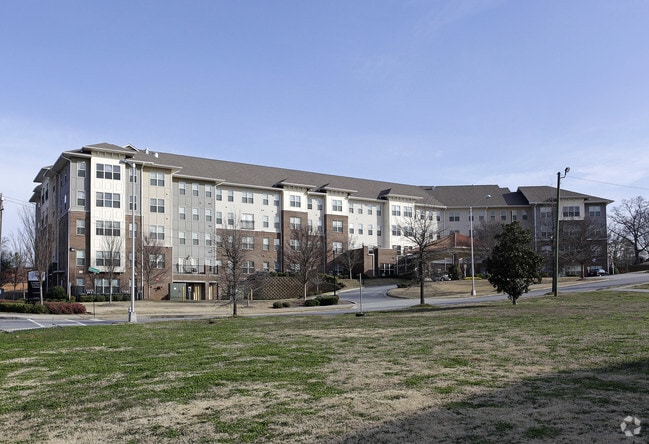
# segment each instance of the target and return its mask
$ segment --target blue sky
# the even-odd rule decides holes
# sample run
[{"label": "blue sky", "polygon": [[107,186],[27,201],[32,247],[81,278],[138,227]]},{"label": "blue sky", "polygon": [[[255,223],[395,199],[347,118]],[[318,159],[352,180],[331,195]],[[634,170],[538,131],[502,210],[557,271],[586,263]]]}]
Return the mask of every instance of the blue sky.
[{"label": "blue sky", "polygon": [[649,2],[638,0],[526,0],[218,1],[177,1],[3,0],[0,4],[0,157],[0,192],[5,195],[3,237],[18,230],[20,204],[29,200],[39,168],[54,162],[62,151],[100,142],[235,161],[421,185],[498,184],[515,190],[519,186],[556,185],[556,172],[572,168],[561,187],[619,201],[649,193]]}]

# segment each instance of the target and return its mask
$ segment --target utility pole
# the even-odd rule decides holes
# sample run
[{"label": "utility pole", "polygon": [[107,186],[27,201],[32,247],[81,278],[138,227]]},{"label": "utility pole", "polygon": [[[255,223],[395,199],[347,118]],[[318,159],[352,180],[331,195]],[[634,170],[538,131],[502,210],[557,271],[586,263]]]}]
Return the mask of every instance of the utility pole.
[{"label": "utility pole", "polygon": [[[3,252],[2,243],[2,216],[4,208],[3,203],[4,205],[4,201],[2,193],[0,193],[0,275],[1,277],[2,270],[1,266],[2,262],[2,250]],[[0,294],[2,291],[1,286],[1,282],[0,285]]]},{"label": "utility pole", "polygon": [[560,187],[561,179],[566,177],[567,173],[571,170],[567,166],[564,171],[563,177],[561,176],[561,172],[557,172],[556,206],[555,223],[555,232],[554,259],[554,265],[552,287],[553,292],[554,296],[558,296],[558,285],[559,263],[559,222],[560,218],[559,214],[560,210]]}]

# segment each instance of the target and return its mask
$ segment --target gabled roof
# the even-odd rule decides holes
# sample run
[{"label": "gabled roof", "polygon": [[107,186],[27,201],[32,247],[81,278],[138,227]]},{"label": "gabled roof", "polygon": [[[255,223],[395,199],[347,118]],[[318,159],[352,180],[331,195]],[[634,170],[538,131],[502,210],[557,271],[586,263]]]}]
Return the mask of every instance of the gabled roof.
[{"label": "gabled roof", "polygon": [[[518,191],[531,205],[556,202],[556,187],[542,186],[524,186],[518,188]],[[611,200],[562,189],[560,189],[560,199],[569,199],[571,198],[582,199],[591,203],[601,203],[607,205],[614,201]]]},{"label": "gabled roof", "polygon": [[375,199],[385,198],[385,190],[390,190],[390,195],[407,196],[424,204],[435,206],[444,206],[420,186],[348,177],[328,174],[273,167],[210,159],[167,153],[146,153],[142,151],[138,151],[133,158],[136,162],[151,162],[178,168],[178,174],[185,177],[210,178],[229,184],[245,184],[262,188],[276,187],[280,184],[307,184],[317,190],[343,190],[350,193],[352,197]]},{"label": "gabled roof", "polygon": [[422,187],[436,200],[443,203],[449,208],[486,207],[498,207],[516,205],[525,205],[524,200],[511,191],[507,188],[503,188],[497,185],[459,185],[457,186],[442,186]]}]

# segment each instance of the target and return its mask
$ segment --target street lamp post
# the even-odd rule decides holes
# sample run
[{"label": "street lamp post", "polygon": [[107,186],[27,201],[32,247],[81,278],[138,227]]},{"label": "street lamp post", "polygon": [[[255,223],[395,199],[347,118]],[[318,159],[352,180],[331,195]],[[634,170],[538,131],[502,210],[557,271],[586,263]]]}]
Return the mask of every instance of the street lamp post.
[{"label": "street lamp post", "polygon": [[564,171],[563,177],[561,176],[561,172],[557,172],[556,208],[555,221],[554,258],[554,264],[552,287],[554,296],[558,296],[558,285],[559,263],[559,222],[560,218],[559,214],[560,210],[560,189],[561,179],[566,177],[567,173],[571,170],[567,166]]},{"label": "street lamp post", "polygon": [[[471,295],[474,296],[477,294],[475,287],[475,273],[474,250],[474,240],[473,217],[473,206],[470,206],[469,210],[471,211],[469,216],[470,220],[470,237],[471,259],[471,276],[472,286]],[[484,199],[485,200],[492,196],[488,194],[475,203],[477,203]]]},{"label": "street lamp post", "polygon": [[131,300],[128,312],[128,323],[137,323],[137,317],[135,309],[135,293],[136,289],[135,282],[135,263],[136,259],[135,246],[136,244],[135,239],[136,235],[135,228],[135,204],[136,200],[135,193],[135,182],[136,172],[135,165],[132,161],[126,160],[119,161],[130,166],[132,171],[131,180],[131,200],[130,198],[132,220],[131,221],[131,239],[132,243],[131,260]]}]

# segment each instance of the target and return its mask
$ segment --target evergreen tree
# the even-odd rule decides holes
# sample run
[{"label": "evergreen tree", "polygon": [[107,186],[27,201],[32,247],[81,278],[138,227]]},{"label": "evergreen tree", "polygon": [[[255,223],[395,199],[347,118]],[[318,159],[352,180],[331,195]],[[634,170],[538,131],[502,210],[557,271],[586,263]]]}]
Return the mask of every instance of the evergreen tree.
[{"label": "evergreen tree", "polygon": [[503,226],[503,232],[496,236],[496,242],[491,255],[486,261],[487,270],[489,274],[489,282],[500,292],[506,293],[515,305],[517,300],[523,293],[528,291],[531,284],[540,280],[541,273],[542,258],[534,251],[530,232],[522,227],[517,221]]}]

